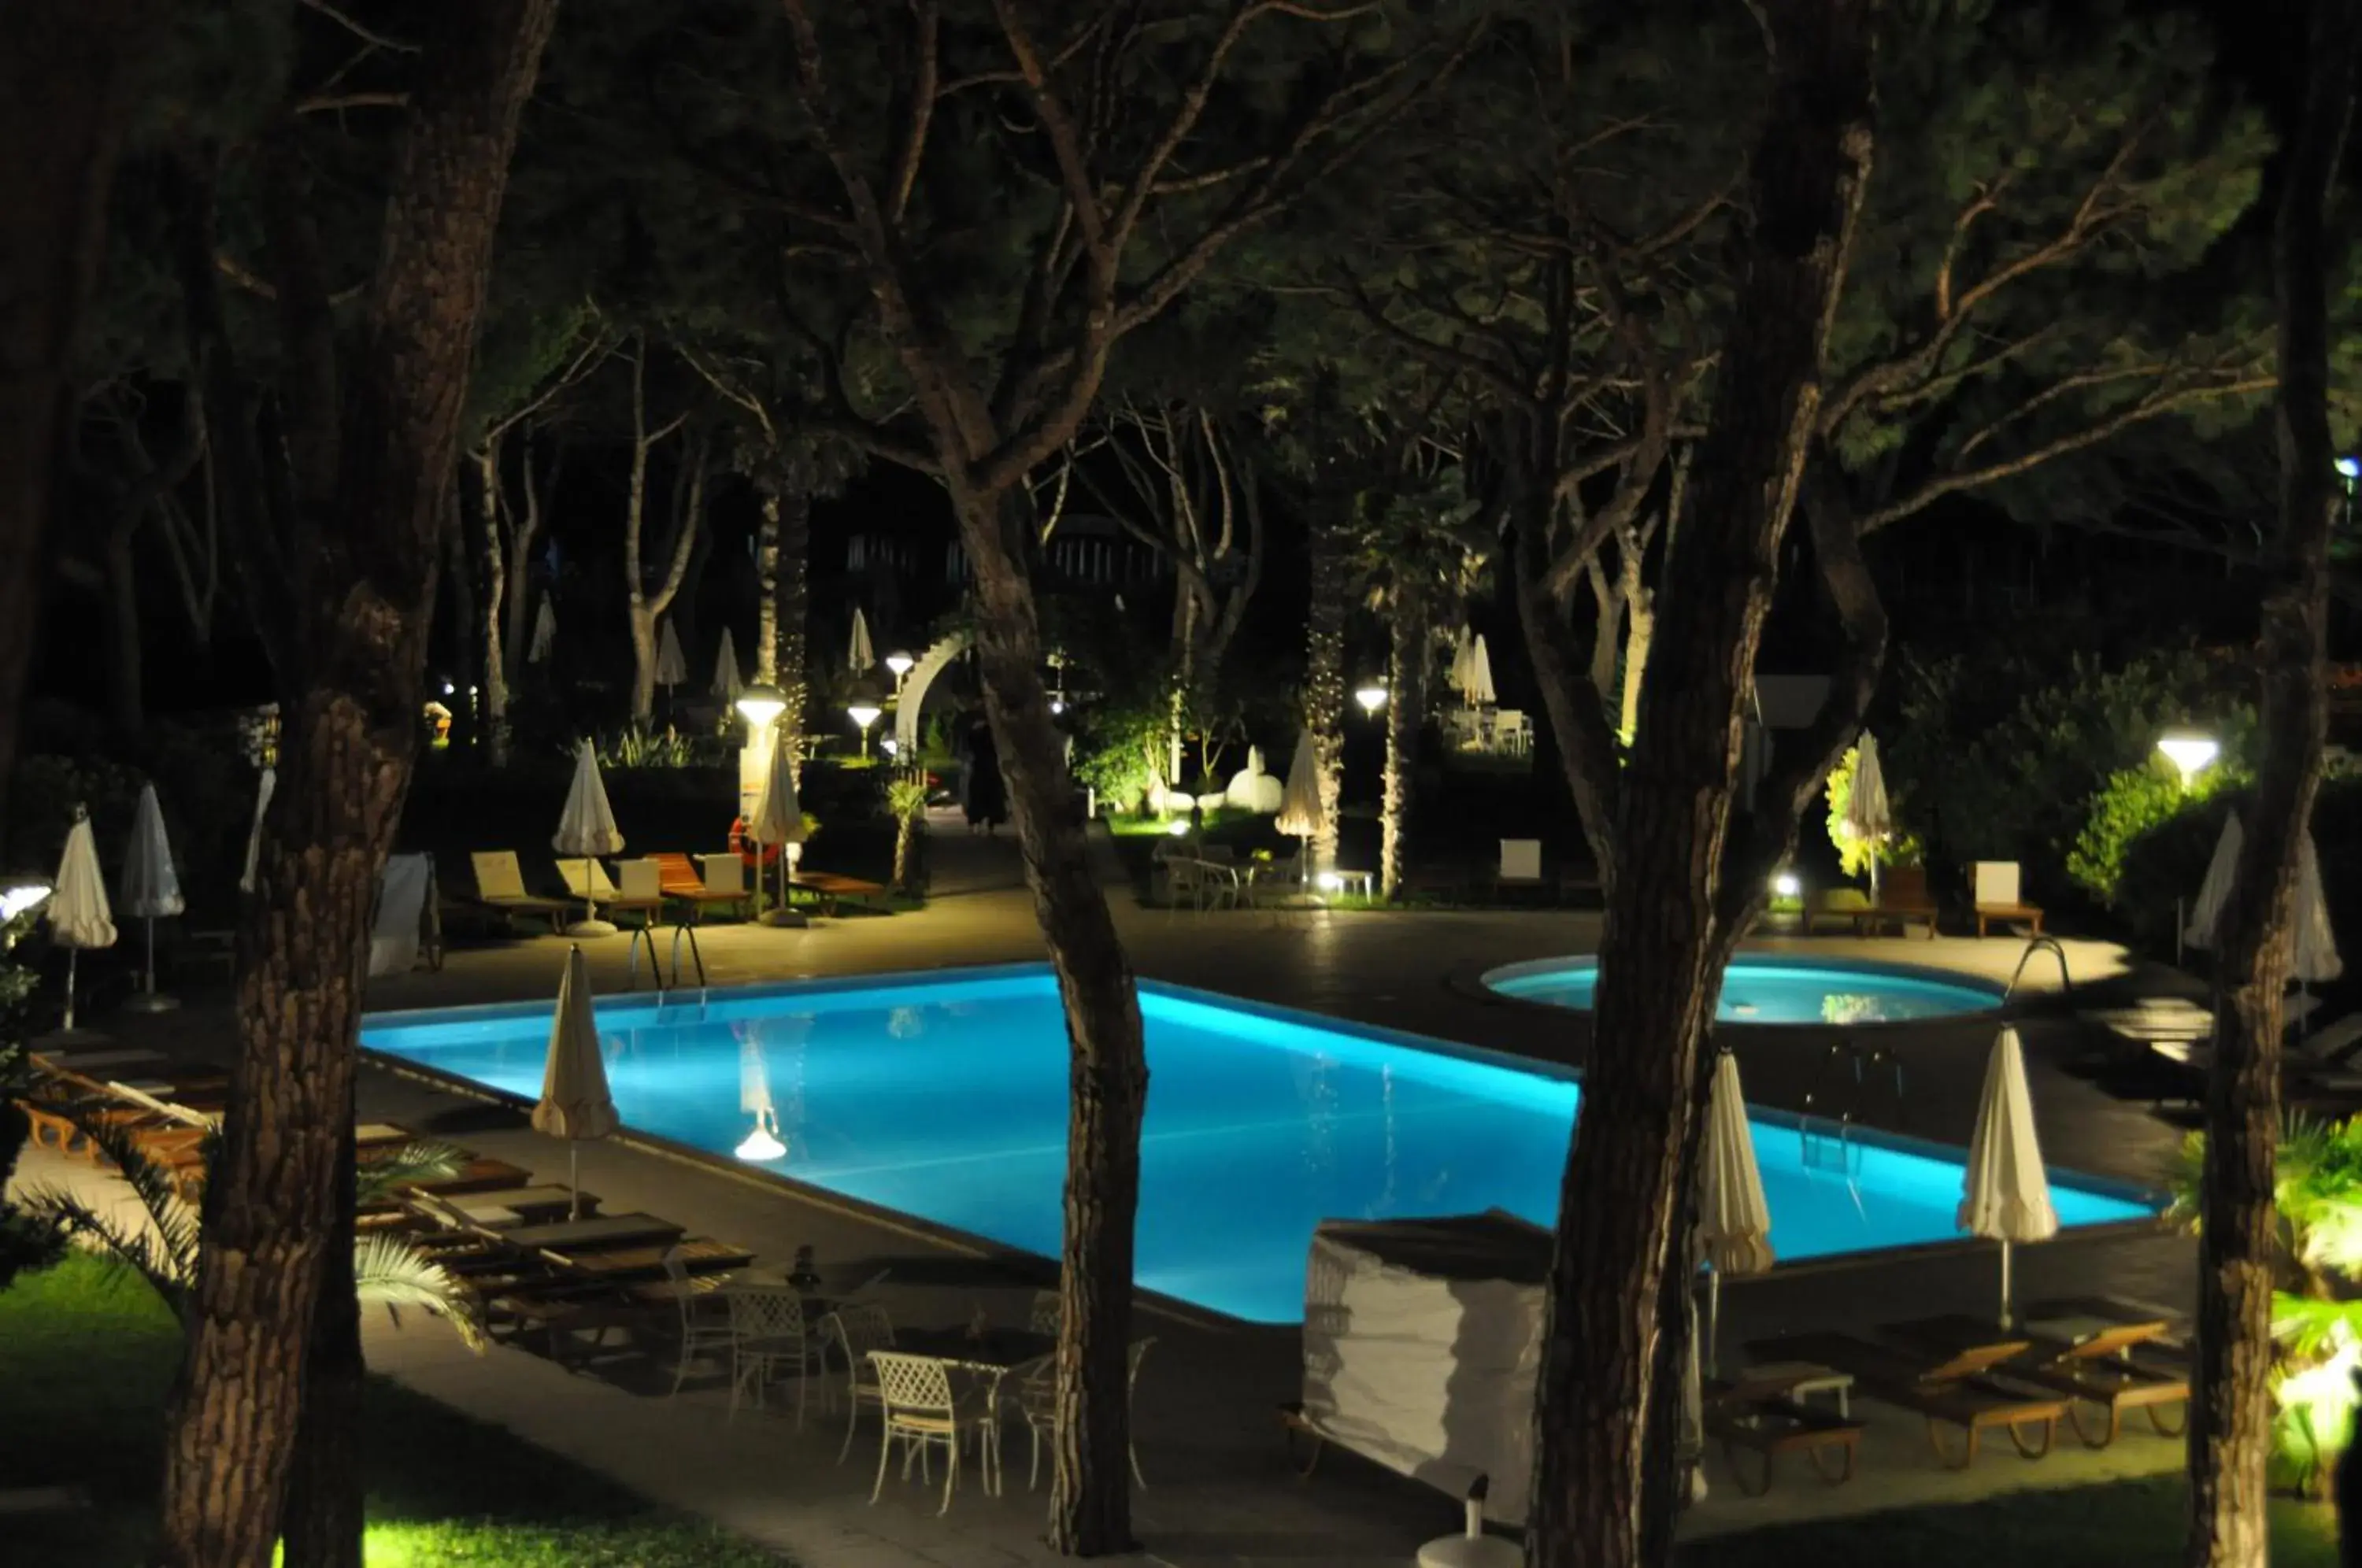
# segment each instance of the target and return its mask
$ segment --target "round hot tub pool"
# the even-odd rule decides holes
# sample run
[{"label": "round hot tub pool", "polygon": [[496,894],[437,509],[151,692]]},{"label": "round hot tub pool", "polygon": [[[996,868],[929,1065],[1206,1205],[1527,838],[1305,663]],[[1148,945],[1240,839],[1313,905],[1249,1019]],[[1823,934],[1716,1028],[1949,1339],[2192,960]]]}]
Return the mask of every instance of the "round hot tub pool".
[{"label": "round hot tub pool", "polygon": [[[1997,1010],[2003,999],[2003,987],[1973,977],[1912,966],[1768,955],[1745,955],[1727,968],[1716,1019],[1724,1023],[1853,1025],[1943,1018]],[[1507,965],[1489,971],[1482,977],[1488,988],[1518,999],[1583,1010],[1591,1010],[1597,976],[1596,959],[1584,955]]]}]

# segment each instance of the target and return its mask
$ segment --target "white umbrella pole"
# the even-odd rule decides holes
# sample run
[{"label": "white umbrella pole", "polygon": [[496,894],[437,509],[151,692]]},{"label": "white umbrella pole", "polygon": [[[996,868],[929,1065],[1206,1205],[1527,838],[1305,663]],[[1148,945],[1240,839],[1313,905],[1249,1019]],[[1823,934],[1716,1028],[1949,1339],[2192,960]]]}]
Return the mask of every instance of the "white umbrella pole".
[{"label": "white umbrella pole", "polygon": [[1708,1375],[1718,1375],[1718,1334],[1721,1275],[1717,1267],[1709,1266],[1708,1307],[1705,1342],[1705,1365]]},{"label": "white umbrella pole", "polygon": [[78,956],[78,949],[69,947],[69,972],[66,990],[63,1032],[70,1034],[74,1032]]},{"label": "white umbrella pole", "polygon": [[2000,1243],[2001,1260],[2001,1300],[1999,1324],[2003,1329],[2009,1329],[2013,1324],[2013,1244],[2005,1240]]},{"label": "white umbrella pole", "polygon": [[570,1218],[579,1220],[581,1217],[581,1199],[579,1176],[579,1141],[568,1139],[569,1166]]},{"label": "white umbrella pole", "polygon": [[154,916],[144,918],[145,951],[143,973],[143,993],[151,999],[155,993],[154,941]]}]

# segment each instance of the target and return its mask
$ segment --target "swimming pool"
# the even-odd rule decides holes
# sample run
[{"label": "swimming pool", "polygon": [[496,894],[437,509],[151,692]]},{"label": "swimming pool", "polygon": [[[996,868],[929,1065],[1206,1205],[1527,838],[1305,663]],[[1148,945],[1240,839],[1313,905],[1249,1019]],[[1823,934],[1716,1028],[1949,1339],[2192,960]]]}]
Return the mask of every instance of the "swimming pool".
[{"label": "swimming pool", "polygon": [[[1319,1219],[1439,1215],[1499,1207],[1550,1225],[1578,1090],[1571,1077],[1442,1043],[1152,983],[1141,986],[1153,1079],[1145,1130],[1136,1278],[1142,1287],[1251,1321],[1299,1321],[1309,1235]],[[652,996],[607,998],[596,1007],[613,1094],[625,1124],[725,1158],[747,1140],[760,1105],[773,1106],[785,1155],[749,1163],[829,1191],[1049,1257],[1059,1251],[1067,1053],[1054,982],[1045,966],[1031,966],[720,989],[661,1002]],[[1780,1256],[1795,1259],[1950,1239],[1962,1172],[1959,1150],[1859,1143],[1835,1162],[1824,1139],[1807,1151],[1794,1124],[1764,1117],[1755,1130]],[[361,1042],[373,1050],[530,1099],[541,1084],[550,1007],[531,1004],[368,1016]],[[2150,1212],[2131,1190],[2077,1177],[2053,1194],[2063,1224],[2136,1220]]]},{"label": "swimming pool", "polygon": [[[1950,1017],[1998,1009],[2003,998],[2003,987],[1970,977],[1910,966],[1767,955],[1746,955],[1727,966],[1716,1019],[1720,1022],[1851,1025]],[[1584,955],[1515,964],[1487,971],[1482,980],[1489,988],[1509,997],[1581,1010],[1590,1010],[1597,977],[1596,959]]]}]

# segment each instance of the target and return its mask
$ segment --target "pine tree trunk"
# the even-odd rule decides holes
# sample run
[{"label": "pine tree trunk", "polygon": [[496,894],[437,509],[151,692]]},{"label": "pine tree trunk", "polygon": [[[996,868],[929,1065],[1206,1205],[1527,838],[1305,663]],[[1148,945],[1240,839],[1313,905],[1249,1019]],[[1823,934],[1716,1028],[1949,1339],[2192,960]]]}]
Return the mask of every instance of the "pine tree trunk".
[{"label": "pine tree trunk", "polygon": [[278,797],[261,843],[258,886],[240,923],[237,1012],[240,1043],[220,1154],[204,1197],[203,1249],[184,1362],[167,1435],[157,1561],[167,1568],[269,1568],[299,1420],[305,1351],[329,1253],[338,1246],[339,1171],[349,1149],[355,1044],[374,892],[414,761],[422,669],[460,410],[515,126],[555,13],[555,0],[477,0],[414,16],[409,35],[425,52],[392,173],[376,277],[344,376],[340,452],[326,492],[302,487],[306,557],[285,645],[299,662],[285,668]]},{"label": "pine tree trunk", "polygon": [[811,495],[794,489],[780,498],[779,565],[776,639],[777,679],[785,705],[778,721],[778,733],[789,740],[799,761],[807,752],[805,738],[810,690],[808,633]]},{"label": "pine tree trunk", "polygon": [[1399,895],[1408,867],[1411,819],[1415,808],[1419,742],[1425,721],[1428,672],[1431,661],[1430,609],[1424,585],[1398,580],[1390,618],[1391,651],[1381,831],[1381,895],[1389,901]]},{"label": "pine tree trunk", "polygon": [[777,687],[778,672],[781,507],[777,490],[767,487],[762,497],[757,527],[756,555],[758,596],[755,683]]},{"label": "pine tree trunk", "polygon": [[1003,531],[1008,498],[955,497],[963,538],[975,574],[977,652],[986,707],[1035,908],[1059,979],[1072,1055],[1061,1283],[1063,1329],[1057,1353],[1057,1431],[1051,1496],[1051,1542],[1061,1552],[1089,1557],[1131,1550],[1127,1377],[1142,1124],[1148,1080],[1142,1021],[1131,969],[1095,874],[1042,677],[1043,651],[1036,609],[1023,566],[1021,520]]},{"label": "pine tree trunk", "polygon": [[2194,1568],[2264,1568],[2269,1558],[2267,1468],[2270,1452],[2271,1299],[2279,1250],[2274,1198],[2275,1154],[2279,1128],[2279,1049],[2298,858],[2320,779],[2325,727],[2328,547],[2337,503],[2328,408],[2330,242],[2325,221],[2352,114],[2361,28],[2350,0],[2317,0],[2312,9],[2303,113],[2288,153],[2275,236],[2279,365],[2279,525],[2267,557],[2258,647],[2260,762],[2235,885],[2215,932],[2224,993],[2206,1111],[2196,1347],[2188,1438],[2191,1515],[2184,1560]]},{"label": "pine tree trunk", "polygon": [[338,1159],[337,1198],[308,1346],[296,1436],[282,1515],[283,1568],[361,1568],[364,1522],[364,1480],[361,1468],[361,1404],[366,1372],[354,1273],[355,1238],[352,1121],[349,1107],[342,1124],[348,1131]]},{"label": "pine tree trunk", "polygon": [[144,657],[134,549],[135,528],[119,522],[108,531],[104,547],[110,644],[107,665],[108,709],[113,726],[123,735],[137,735],[144,724]]},{"label": "pine tree trunk", "polygon": [[1345,660],[1351,580],[1348,539],[1333,519],[1315,520],[1311,538],[1311,590],[1308,618],[1307,663],[1303,721],[1311,736],[1324,830],[1309,845],[1313,868],[1334,868],[1339,846],[1344,738],[1343,719],[1347,699]]},{"label": "pine tree trunk", "polygon": [[97,0],[67,7],[19,4],[0,8],[0,259],[6,282],[0,283],[0,823],[15,766],[22,690],[31,660],[45,575],[42,552],[75,396],[73,360],[86,308],[105,253],[109,193],[133,84],[164,8],[154,0]]},{"label": "pine tree trunk", "polygon": [[512,597],[521,602],[526,587],[521,573],[513,581],[508,567],[501,514],[500,471],[501,438],[496,433],[472,456],[478,478],[479,549],[483,565],[485,590],[480,630],[482,640],[482,723],[488,761],[495,767],[505,767],[509,759],[508,686],[508,651],[503,630],[517,618]]},{"label": "pine tree trunk", "polygon": [[1668,559],[1639,734],[1617,796],[1617,861],[1601,947],[1592,1046],[1578,1125],[1562,1187],[1537,1410],[1535,1488],[1526,1552],[1536,1568],[1628,1568],[1670,1534],[1647,1528],[1650,1411],[1663,1408],[1655,1340],[1687,1193],[1683,1179],[1703,1086],[1701,1045],[1719,988],[1718,870],[1735,790],[1742,705],[1817,402],[1821,353],[1870,154],[1873,0],[1772,0],[1762,7],[1777,51],[1773,80],[1749,181],[1750,226],[1698,469],[1699,495]]},{"label": "pine tree trunk", "polygon": [[1628,567],[1626,574],[1624,659],[1621,673],[1618,737],[1627,747],[1633,743],[1639,724],[1642,681],[1655,630],[1655,618],[1649,592],[1639,582],[1638,564]]}]

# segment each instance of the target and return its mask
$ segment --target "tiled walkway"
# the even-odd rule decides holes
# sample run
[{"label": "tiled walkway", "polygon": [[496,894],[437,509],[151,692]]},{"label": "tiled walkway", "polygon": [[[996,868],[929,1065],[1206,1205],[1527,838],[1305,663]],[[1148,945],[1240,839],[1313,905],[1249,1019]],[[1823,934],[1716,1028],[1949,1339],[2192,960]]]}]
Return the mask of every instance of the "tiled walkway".
[{"label": "tiled walkway", "polygon": [[[626,1485],[788,1550],[811,1568],[1041,1561],[1042,1492],[1025,1492],[1022,1435],[1012,1438],[1010,1490],[997,1499],[965,1483],[948,1518],[933,1518],[931,1492],[889,1480],[886,1502],[868,1506],[876,1428],[866,1425],[848,1463],[835,1463],[842,1430],[819,1415],[800,1436],[777,1411],[727,1419],[718,1378],[668,1399],[670,1372],[627,1361],[577,1375],[513,1348],[473,1358],[434,1324],[371,1322],[373,1364],[432,1395],[606,1471]],[[1404,1563],[1420,1540],[1455,1528],[1455,1508],[1441,1496],[1339,1455],[1304,1483],[1286,1469],[1273,1408],[1296,1392],[1297,1335],[1145,1307],[1139,1331],[1159,1336],[1140,1386],[1139,1444],[1151,1488],[1136,1497],[1137,1529],[1153,1560],[1185,1564]],[[1167,916],[1115,888],[1120,922],[1140,972],[1158,977],[1555,1059],[1582,1059],[1581,1018],[1491,999],[1474,979],[1491,963],[1589,949],[1596,919],[1563,911]],[[771,1264],[811,1243],[837,1284],[892,1266],[883,1297],[900,1322],[959,1324],[980,1304],[1001,1321],[1022,1319],[1027,1291],[1048,1279],[1042,1261],[979,1253],[760,1179],[723,1173],[643,1148],[607,1144],[585,1152],[585,1180],[613,1209],[646,1209],[753,1247]],[[799,933],[729,926],[707,932],[704,953],[712,982],[1032,959],[1042,955],[1011,845],[938,827],[936,899],[920,914],[826,922]],[[1938,1469],[1917,1423],[1871,1407],[1861,1474],[1850,1485],[1826,1488],[1795,1466],[1768,1499],[1741,1499],[1718,1459],[1685,1528],[1697,1533],[2173,1467],[2180,1443],[2139,1434],[2100,1454],[2069,1447],[2034,1464],[2001,1446],[1965,1475]],[[1791,1328],[1856,1328],[1991,1298],[1992,1257],[1953,1253],[1784,1272],[1726,1293],[1726,1342]],[[2036,1018],[2025,1025],[2047,1153],[2054,1163],[2138,1178],[2158,1177],[2179,1134],[2138,1103],[2113,1099],[2070,1069],[2083,1046],[2071,1021]],[[2018,1271],[2027,1297],[2099,1286],[2171,1303],[2188,1298],[2191,1248],[2177,1239],[2142,1238],[2029,1248]],[[364,1112],[405,1121],[562,1179],[566,1154],[508,1112],[377,1069],[363,1074]],[[1892,1032],[1909,1075],[1904,1130],[1956,1143],[1967,1138],[1991,1026],[1968,1023]],[[565,949],[547,938],[454,951],[444,971],[381,984],[371,1002],[386,1010],[549,995]],[[1804,1029],[1738,1032],[1750,1100],[1795,1107],[1812,1086],[1829,1036]],[[199,999],[171,1019],[109,1021],[118,1038],[213,1052],[226,1045],[226,1003]],[[2006,973],[2017,943],[1913,940],[1812,946]],[[602,990],[623,984],[623,943],[588,950]],[[2077,980],[2114,971],[2112,948],[2070,944]],[[72,1174],[39,1156],[23,1179]]]}]

